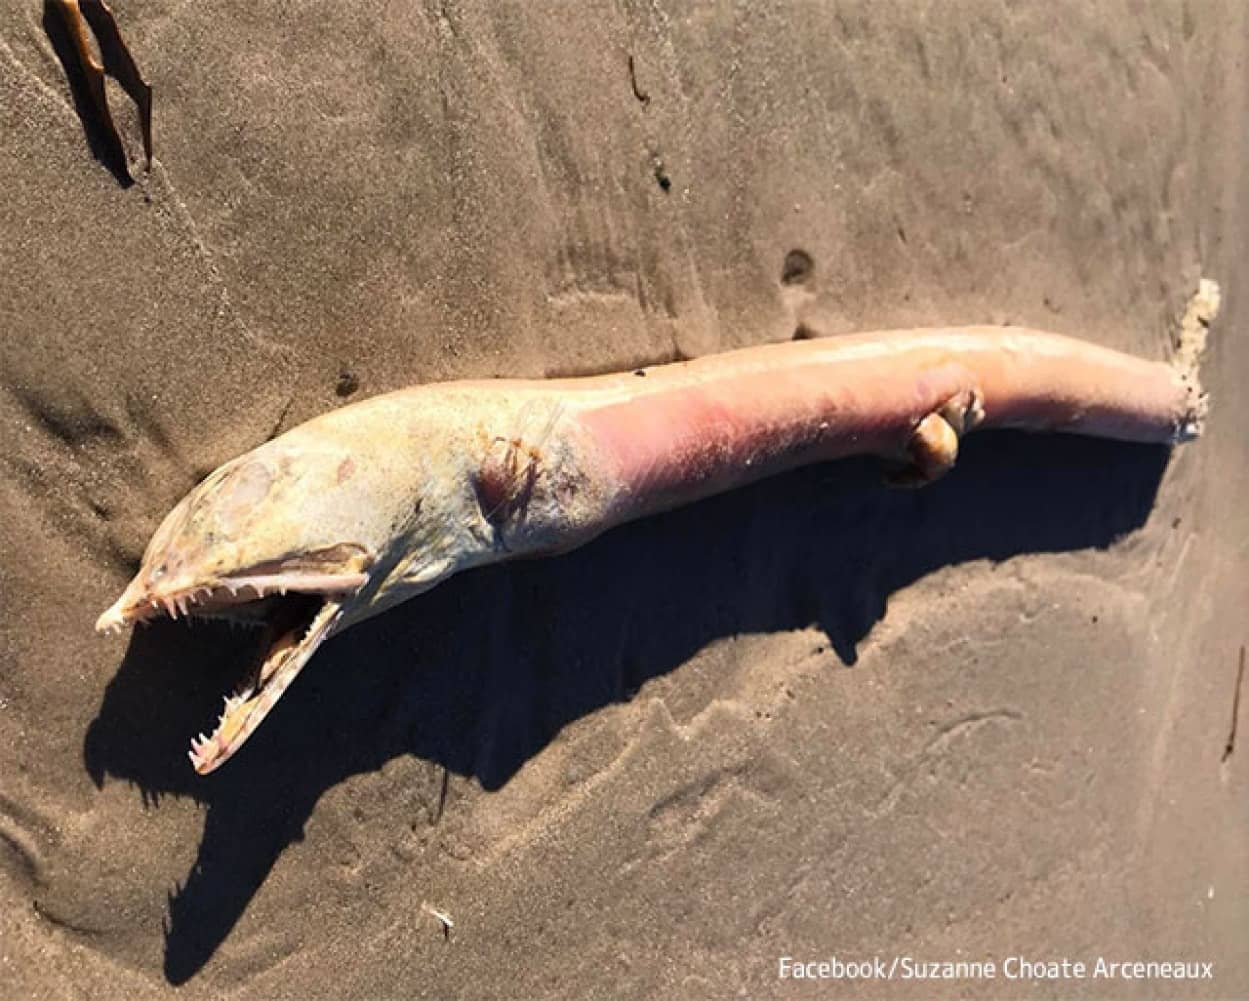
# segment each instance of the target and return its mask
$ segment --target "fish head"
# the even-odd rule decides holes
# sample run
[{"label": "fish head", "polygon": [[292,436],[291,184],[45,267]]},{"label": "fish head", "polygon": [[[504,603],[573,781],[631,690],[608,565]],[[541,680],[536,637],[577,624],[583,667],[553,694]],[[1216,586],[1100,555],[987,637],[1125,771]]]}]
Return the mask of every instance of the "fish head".
[{"label": "fish head", "polygon": [[186,495],[163,521],[148,544],[137,573],[114,604],[98,618],[95,629],[105,633],[161,617],[196,616],[229,618],[262,627],[267,642],[262,661],[225,701],[225,708],[212,735],[193,738],[190,758],[197,772],[209,773],[234,754],[265,717],[300,670],[367,588],[377,558],[378,539],[370,532],[352,451],[331,442],[313,445],[278,439],[220,467]]}]

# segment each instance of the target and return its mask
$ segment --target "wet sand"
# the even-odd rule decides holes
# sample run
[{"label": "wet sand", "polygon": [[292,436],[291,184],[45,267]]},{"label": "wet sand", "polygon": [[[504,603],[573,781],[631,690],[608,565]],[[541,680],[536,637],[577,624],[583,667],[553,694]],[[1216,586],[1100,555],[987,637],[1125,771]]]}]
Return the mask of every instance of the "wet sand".
[{"label": "wet sand", "polygon": [[[1249,994],[1248,743],[1226,755],[1248,589],[1249,398],[1246,394],[1246,14],[1237,3],[1074,3],[1016,9],[978,0],[949,5],[511,4],[116,4],[119,24],[155,92],[155,166],[143,172],[136,119],[116,87],[109,90],[135,184],[95,158],[35,1],[0,9],[0,808],[0,996],[338,998],[931,996],[933,984],[777,981],[778,957],[1212,961],[1214,982],[1149,984],[1147,994],[1200,998]],[[469,573],[330,642],[235,761],[200,779],[184,757],[251,648],[245,633],[173,622],[106,640],[90,625],[123,585],[162,514],[207,471],[280,430],[350,400],[430,379],[604,372],[802,335],[965,322],[1024,323],[1159,359],[1201,274],[1225,288],[1203,374],[1214,404],[1205,437],[1180,451],[1008,433],[971,439],[952,476],[920,493],[886,491],[867,461],[820,466],[617,531],[566,557]],[[1140,981],[953,984],[959,997],[1140,997]]]}]

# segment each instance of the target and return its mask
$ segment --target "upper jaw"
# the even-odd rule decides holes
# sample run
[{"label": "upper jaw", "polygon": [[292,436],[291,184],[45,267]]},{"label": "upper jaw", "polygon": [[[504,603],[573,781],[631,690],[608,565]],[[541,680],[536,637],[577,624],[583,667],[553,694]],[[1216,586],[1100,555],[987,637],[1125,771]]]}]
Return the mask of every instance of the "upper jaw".
[{"label": "upper jaw", "polygon": [[207,580],[170,582],[158,585],[145,580],[142,572],[133,579],[116,602],[97,618],[95,629],[99,633],[118,632],[126,625],[145,621],[165,613],[175,619],[180,615],[213,615],[228,611],[233,606],[252,602],[271,595],[284,595],[291,592],[329,596],[349,595],[360,589],[368,579],[367,573],[357,571],[317,573],[287,572],[249,573],[216,577]]}]

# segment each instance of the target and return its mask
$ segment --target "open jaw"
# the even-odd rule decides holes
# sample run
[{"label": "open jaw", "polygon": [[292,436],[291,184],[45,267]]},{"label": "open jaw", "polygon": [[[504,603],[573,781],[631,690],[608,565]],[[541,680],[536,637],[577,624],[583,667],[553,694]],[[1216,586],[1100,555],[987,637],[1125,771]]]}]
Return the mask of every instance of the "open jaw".
[{"label": "open jaw", "polygon": [[138,576],[118,600],[95,624],[99,632],[116,632],[126,625],[168,616],[224,618],[258,627],[264,635],[264,652],[231,694],[224,696],[224,709],[213,732],[192,737],[189,757],[197,773],[208,774],[229,758],[253,733],[338,622],[346,600],[368,580],[365,573],[331,573],[279,572],[216,578],[212,584],[158,590]]}]

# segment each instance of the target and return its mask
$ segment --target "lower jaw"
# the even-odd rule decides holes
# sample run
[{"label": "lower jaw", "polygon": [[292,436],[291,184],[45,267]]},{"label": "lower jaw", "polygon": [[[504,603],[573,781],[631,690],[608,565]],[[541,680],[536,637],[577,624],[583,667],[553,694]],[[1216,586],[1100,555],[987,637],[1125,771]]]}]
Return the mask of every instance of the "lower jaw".
[{"label": "lower jaw", "polygon": [[[226,696],[226,710],[210,737],[200,736],[192,742],[191,760],[198,773],[205,774],[213,770],[235,752],[263,721],[287,687],[317,649],[332,627],[338,605],[330,597],[292,594],[282,597],[272,596],[255,603],[263,644],[252,664],[232,696]],[[277,687],[269,692],[270,684]]]}]

